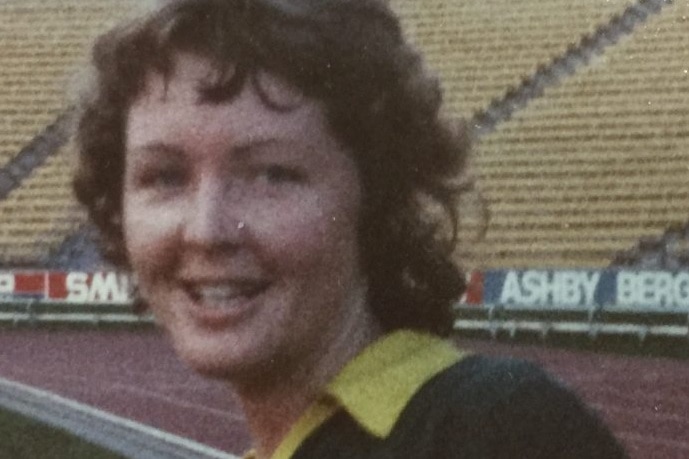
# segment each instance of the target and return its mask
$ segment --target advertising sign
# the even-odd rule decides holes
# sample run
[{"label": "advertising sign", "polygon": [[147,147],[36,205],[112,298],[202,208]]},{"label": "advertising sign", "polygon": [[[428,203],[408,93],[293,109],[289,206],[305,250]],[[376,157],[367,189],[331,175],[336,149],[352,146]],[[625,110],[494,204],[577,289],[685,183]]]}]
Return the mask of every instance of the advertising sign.
[{"label": "advertising sign", "polygon": [[[689,272],[682,271],[604,270],[546,270],[531,269],[527,270],[496,270],[474,271],[467,274],[467,290],[460,303],[467,307],[482,307],[486,305],[499,305],[507,309],[527,309],[588,310],[595,308],[616,311],[689,313]],[[70,304],[131,304],[131,280],[128,275],[113,271],[83,272],[29,271],[0,271],[0,301],[5,302],[37,301]]]},{"label": "advertising sign", "polygon": [[108,271],[89,273],[84,272],[14,271],[1,271],[0,276],[0,298],[3,302],[36,300],[43,302],[56,302],[70,304],[96,303],[101,304],[130,304],[130,281],[127,275],[112,271]]},{"label": "advertising sign", "polygon": [[613,311],[689,312],[689,272],[614,270],[488,270],[483,275],[483,302],[487,304],[500,305],[508,309],[552,309],[585,310],[593,308],[602,308]]}]

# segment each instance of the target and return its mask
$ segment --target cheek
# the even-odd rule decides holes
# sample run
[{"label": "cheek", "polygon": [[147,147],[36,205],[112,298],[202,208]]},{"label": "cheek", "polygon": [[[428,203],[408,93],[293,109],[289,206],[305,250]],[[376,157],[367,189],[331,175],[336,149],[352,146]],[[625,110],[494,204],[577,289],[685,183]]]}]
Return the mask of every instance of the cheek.
[{"label": "cheek", "polygon": [[176,242],[176,237],[178,225],[178,213],[168,211],[147,205],[136,199],[125,199],[123,206],[123,223],[125,242],[128,256],[133,269],[143,282],[155,272],[163,272],[165,268],[171,266],[174,253],[173,247]]},{"label": "cheek", "polygon": [[306,273],[320,277],[335,276],[342,277],[342,271],[358,267],[358,203],[347,195],[334,197],[326,194],[315,194],[309,199],[302,199],[290,205],[284,205],[272,211],[262,211],[256,229],[258,237],[263,240],[267,255],[280,264],[284,270],[291,270],[291,276]]}]

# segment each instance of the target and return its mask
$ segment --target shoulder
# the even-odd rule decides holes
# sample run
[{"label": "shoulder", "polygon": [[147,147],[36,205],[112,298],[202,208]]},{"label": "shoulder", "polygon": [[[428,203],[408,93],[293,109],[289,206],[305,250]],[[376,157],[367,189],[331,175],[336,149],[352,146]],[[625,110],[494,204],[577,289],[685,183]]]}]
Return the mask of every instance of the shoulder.
[{"label": "shoulder", "polygon": [[487,457],[572,458],[579,457],[604,458],[624,458],[624,452],[604,424],[575,394],[536,365],[522,360],[473,356],[461,361],[439,374],[421,389],[409,404],[400,424],[400,430],[419,429],[424,422],[432,432],[433,444],[441,445],[436,457]]},{"label": "shoulder", "polygon": [[[426,406],[430,403],[440,405],[442,411],[452,411],[457,408],[467,412],[482,411],[492,409],[497,405],[510,401],[521,392],[528,391],[536,387],[545,386],[557,392],[568,392],[540,367],[524,360],[478,356],[469,356],[440,373],[423,387],[416,395],[413,401],[416,405]],[[444,403],[436,403],[442,399]]]}]

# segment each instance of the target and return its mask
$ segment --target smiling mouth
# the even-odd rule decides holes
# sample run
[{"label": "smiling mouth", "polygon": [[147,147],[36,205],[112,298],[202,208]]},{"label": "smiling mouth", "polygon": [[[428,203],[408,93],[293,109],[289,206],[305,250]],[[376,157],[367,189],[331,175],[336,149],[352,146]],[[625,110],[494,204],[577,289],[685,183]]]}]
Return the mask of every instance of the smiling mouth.
[{"label": "smiling mouth", "polygon": [[211,310],[224,311],[231,311],[244,306],[267,289],[270,284],[266,281],[246,281],[217,282],[209,283],[184,282],[184,289],[192,300],[198,305]]}]

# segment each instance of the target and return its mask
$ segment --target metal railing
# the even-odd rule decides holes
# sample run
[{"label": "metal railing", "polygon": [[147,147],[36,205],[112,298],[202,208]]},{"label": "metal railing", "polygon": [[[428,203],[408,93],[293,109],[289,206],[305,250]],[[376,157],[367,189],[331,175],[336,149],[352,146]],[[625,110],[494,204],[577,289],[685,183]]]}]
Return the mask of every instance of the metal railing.
[{"label": "metal railing", "polygon": [[78,305],[54,303],[43,303],[39,301],[0,303],[0,324],[16,326],[50,324],[80,324],[97,326],[110,324],[133,325],[144,325],[153,324],[154,320],[151,315],[133,313],[131,305]]},{"label": "metal railing", "polygon": [[235,456],[188,439],[127,419],[114,415],[54,394],[5,379],[0,378],[0,407],[39,422],[45,425],[65,431],[85,441],[133,459],[238,459]]},{"label": "metal railing", "polygon": [[553,334],[568,334],[585,335],[593,341],[603,336],[624,335],[635,336],[641,344],[648,338],[656,336],[689,340],[689,314],[659,314],[654,312],[622,311],[609,312],[599,308],[592,308],[583,313],[575,314],[564,310],[550,309],[546,313],[536,314],[531,310],[510,308],[506,309],[503,305],[482,305],[479,309],[458,304],[455,309],[457,316],[453,327],[458,331],[478,331],[488,333],[494,340],[500,334],[507,334],[511,339],[522,333],[536,334],[544,341]]}]

